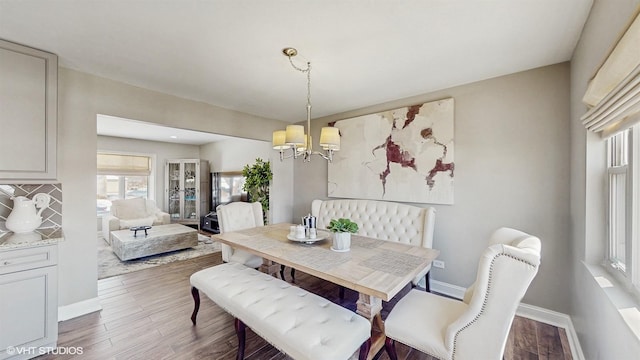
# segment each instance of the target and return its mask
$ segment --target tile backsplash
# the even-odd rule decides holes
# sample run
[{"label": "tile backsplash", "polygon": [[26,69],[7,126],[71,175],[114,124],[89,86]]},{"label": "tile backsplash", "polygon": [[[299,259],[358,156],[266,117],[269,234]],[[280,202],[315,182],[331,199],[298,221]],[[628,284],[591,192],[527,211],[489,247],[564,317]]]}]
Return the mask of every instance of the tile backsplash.
[{"label": "tile backsplash", "polygon": [[[24,196],[30,199],[36,194],[41,193],[45,193],[51,196],[49,207],[44,209],[42,213],[43,222],[37,231],[45,232],[50,229],[58,229],[62,227],[62,188],[61,184],[9,184],[1,186],[6,189],[7,187],[13,189],[13,196]],[[0,230],[6,230],[4,223],[11,212],[13,208],[13,200],[3,192],[0,192]]]}]

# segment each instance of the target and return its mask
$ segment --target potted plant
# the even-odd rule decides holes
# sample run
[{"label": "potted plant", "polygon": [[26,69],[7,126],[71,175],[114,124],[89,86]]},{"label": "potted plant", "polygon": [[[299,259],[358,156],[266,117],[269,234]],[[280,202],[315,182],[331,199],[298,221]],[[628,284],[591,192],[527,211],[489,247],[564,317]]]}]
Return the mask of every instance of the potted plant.
[{"label": "potted plant", "polygon": [[349,219],[345,218],[341,218],[337,219],[332,219],[326,229],[334,233],[333,240],[333,246],[330,248],[334,251],[341,252],[349,251],[350,247],[351,238],[351,234],[354,233],[355,234],[359,229],[358,225],[354,222]]},{"label": "potted plant", "polygon": [[247,191],[250,201],[256,201],[260,202],[262,206],[264,222],[267,223],[269,207],[269,186],[273,176],[273,174],[270,168],[270,161],[264,162],[261,158],[257,158],[255,164],[251,165],[248,164],[244,166],[242,173],[245,178],[245,182],[243,186],[243,190]]}]

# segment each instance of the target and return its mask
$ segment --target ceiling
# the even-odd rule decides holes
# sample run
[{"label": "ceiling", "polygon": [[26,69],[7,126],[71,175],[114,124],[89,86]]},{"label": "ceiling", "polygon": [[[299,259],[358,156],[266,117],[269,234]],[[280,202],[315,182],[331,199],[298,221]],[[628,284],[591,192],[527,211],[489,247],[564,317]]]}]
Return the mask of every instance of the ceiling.
[{"label": "ceiling", "polygon": [[507,74],[570,60],[591,6],[592,0],[326,0],[321,1],[263,0],[47,0],[0,0],[0,38],[53,52],[58,55],[60,66],[166,93],[268,118],[298,123],[306,118],[306,76],[292,69],[281,49],[289,46],[296,47],[300,54],[293,60],[300,66],[311,60],[313,118],[325,116]]},{"label": "ceiling", "polygon": [[175,143],[193,145],[202,145],[234,138],[228,136],[189,130],[169,127],[134,120],[98,114],[97,119],[97,135],[129,138],[152,141]]}]

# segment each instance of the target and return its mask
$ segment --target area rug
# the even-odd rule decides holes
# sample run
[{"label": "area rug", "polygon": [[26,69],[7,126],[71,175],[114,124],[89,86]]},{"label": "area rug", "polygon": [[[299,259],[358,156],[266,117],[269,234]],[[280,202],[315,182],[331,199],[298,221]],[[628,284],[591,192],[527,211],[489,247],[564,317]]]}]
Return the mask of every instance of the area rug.
[{"label": "area rug", "polygon": [[97,239],[98,265],[98,279],[102,279],[115,276],[140,270],[181,260],[185,260],[221,251],[220,243],[211,241],[209,237],[198,233],[198,245],[192,248],[165,253],[127,261],[121,261],[113,252],[111,247],[99,233]]}]

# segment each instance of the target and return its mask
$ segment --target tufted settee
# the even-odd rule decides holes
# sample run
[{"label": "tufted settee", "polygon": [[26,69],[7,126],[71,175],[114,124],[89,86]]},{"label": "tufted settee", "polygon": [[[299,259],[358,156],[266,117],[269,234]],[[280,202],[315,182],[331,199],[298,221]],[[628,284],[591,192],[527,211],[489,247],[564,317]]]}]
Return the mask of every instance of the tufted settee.
[{"label": "tufted settee", "polygon": [[[422,207],[390,202],[369,200],[347,199],[334,199],[330,200],[313,200],[311,209],[311,213],[317,218],[317,227],[323,229],[327,227],[331,219],[338,218],[348,218],[358,224],[359,228],[358,235],[389,241],[394,241],[428,248],[432,248],[436,210],[432,207]],[[425,278],[428,274],[430,266],[415,278],[411,283],[429,289],[429,285]]]}]

